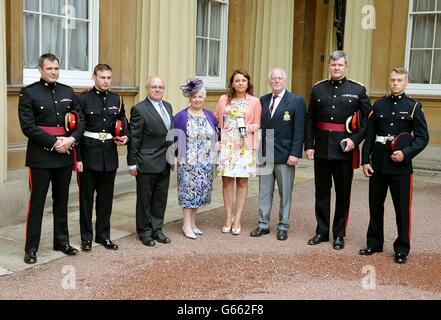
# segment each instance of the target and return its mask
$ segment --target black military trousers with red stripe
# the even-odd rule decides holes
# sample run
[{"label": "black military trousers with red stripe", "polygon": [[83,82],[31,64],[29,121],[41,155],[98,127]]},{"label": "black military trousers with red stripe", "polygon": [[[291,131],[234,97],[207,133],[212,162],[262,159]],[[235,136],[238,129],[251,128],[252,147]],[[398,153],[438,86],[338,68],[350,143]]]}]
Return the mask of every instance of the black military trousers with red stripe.
[{"label": "black military trousers with red stripe", "polygon": [[332,182],[334,181],[336,198],[335,205],[335,210],[332,228],[334,239],[338,237],[344,237],[346,234],[346,230],[349,214],[351,190],[353,174],[352,160],[329,160],[314,158],[315,189],[315,211],[317,223],[316,234],[320,234],[326,238],[329,237],[330,221],[330,210]]},{"label": "black military trousers with red stripe", "polygon": [[28,213],[26,221],[26,231],[25,252],[38,251],[41,235],[43,214],[46,198],[50,183],[52,186],[53,212],[54,229],[53,236],[53,249],[60,249],[69,244],[68,221],[67,217],[68,207],[69,188],[72,172],[72,166],[67,167],[46,169],[38,168],[29,168],[29,177],[30,197]]},{"label": "black military trousers with red stripe", "polygon": [[92,220],[95,191],[96,193],[96,201],[95,206],[96,210],[95,239],[96,242],[101,242],[108,239],[110,240],[110,219],[112,210],[116,170],[108,172],[103,172],[85,169],[80,175],[80,181],[79,185],[80,193],[80,225],[81,241],[93,241],[93,231]]},{"label": "black military trousers with red stripe", "polygon": [[374,173],[370,178],[369,183],[369,197],[370,219],[367,235],[367,246],[377,249],[382,249],[384,242],[384,204],[389,188],[391,194],[396,216],[396,223],[398,231],[398,236],[393,245],[395,253],[402,253],[408,255],[410,249],[411,225],[412,185],[412,175],[395,175]]}]

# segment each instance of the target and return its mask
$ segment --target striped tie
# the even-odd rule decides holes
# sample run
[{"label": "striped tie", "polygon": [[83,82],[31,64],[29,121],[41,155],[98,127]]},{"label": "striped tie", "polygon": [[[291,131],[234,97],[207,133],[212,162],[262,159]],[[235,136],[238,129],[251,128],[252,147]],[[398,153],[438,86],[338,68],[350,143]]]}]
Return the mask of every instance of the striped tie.
[{"label": "striped tie", "polygon": [[166,111],[164,106],[160,100],[158,103],[160,111],[160,115],[167,129],[168,129],[170,128],[170,124],[169,119],[167,115],[167,111]]},{"label": "striped tie", "polygon": [[270,114],[270,118],[272,118],[273,114],[273,112],[275,101],[278,96],[279,95],[273,95],[272,101],[270,106],[269,109]]}]

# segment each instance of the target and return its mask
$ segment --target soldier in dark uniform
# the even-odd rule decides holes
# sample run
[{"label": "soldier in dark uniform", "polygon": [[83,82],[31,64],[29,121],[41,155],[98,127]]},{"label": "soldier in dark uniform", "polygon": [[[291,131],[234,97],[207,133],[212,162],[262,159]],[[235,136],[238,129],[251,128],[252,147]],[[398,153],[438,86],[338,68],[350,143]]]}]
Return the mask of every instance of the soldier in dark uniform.
[{"label": "soldier in dark uniform", "polygon": [[[408,83],[408,72],[402,67],[392,69],[389,80],[391,93],[375,102],[372,112],[369,117],[366,134],[366,139],[363,147],[362,158],[363,172],[369,179],[369,197],[370,219],[367,235],[367,247],[358,251],[362,255],[370,255],[374,253],[383,251],[384,235],[384,203],[389,187],[395,210],[398,236],[394,243],[395,263],[405,263],[410,250],[412,190],[412,177],[413,169],[411,160],[425,148],[429,140],[428,130],[421,103],[407,96],[404,91]],[[399,140],[393,138],[404,133],[413,133],[413,138],[400,150],[394,150],[393,144]]]},{"label": "soldier in dark uniform", "polygon": [[[83,119],[79,104],[72,88],[57,82],[59,75],[59,60],[54,54],[44,54],[39,59],[39,69],[41,76],[41,80],[22,89],[20,93],[18,112],[21,129],[28,138],[26,157],[26,165],[29,169],[30,202],[26,222],[25,263],[36,263],[41,233],[41,227],[45,201],[50,182],[52,186],[54,225],[53,249],[69,255],[75,255],[78,250],[70,246],[69,240],[67,216],[69,188],[74,160],[73,146],[82,136],[81,119]],[[80,120],[77,130],[68,132],[65,128],[66,114],[76,112]]]},{"label": "soldier in dark uniform", "polygon": [[113,92],[109,91],[112,78],[112,68],[105,64],[98,64],[94,69],[93,79],[95,83],[94,88],[81,93],[79,99],[85,119],[85,131],[80,145],[79,160],[78,164],[80,172],[80,215],[81,247],[83,251],[91,251],[93,238],[92,215],[95,191],[96,193],[96,211],[95,242],[102,244],[106,249],[117,250],[118,246],[110,240],[110,221],[113,199],[115,178],[118,166],[118,158],[117,145],[125,145],[128,137],[123,133],[117,137],[114,128],[117,120],[127,122],[122,97]]},{"label": "soldier in dark uniform", "polygon": [[[329,64],[330,80],[324,80],[313,86],[310,104],[307,116],[307,122],[305,144],[306,155],[308,160],[314,160],[315,186],[315,211],[317,222],[316,235],[308,241],[308,245],[315,245],[321,242],[329,241],[330,217],[330,205],[332,181],[334,181],[336,197],[335,211],[332,230],[334,239],[333,249],[339,250],[344,248],[344,240],[349,214],[351,188],[354,168],[359,167],[359,154],[358,145],[363,141],[368,115],[372,108],[364,86],[354,81],[347,79],[345,75],[348,64],[347,54],[337,50],[330,55]],[[352,116],[359,119],[358,129],[349,130],[346,125],[346,121]]]}]

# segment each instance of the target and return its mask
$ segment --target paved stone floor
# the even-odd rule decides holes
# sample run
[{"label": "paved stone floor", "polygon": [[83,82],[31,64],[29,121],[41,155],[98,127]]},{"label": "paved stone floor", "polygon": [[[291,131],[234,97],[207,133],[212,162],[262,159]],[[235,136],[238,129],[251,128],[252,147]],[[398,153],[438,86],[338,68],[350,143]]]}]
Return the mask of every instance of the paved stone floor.
[{"label": "paved stone floor", "polygon": [[[0,266],[4,276],[0,277],[0,299],[230,299],[372,299],[379,300],[402,299],[441,299],[441,243],[438,239],[441,232],[441,224],[439,219],[441,176],[439,172],[419,171],[415,174],[413,238],[408,264],[400,265],[393,262],[392,244],[396,236],[395,218],[390,198],[385,203],[385,252],[364,258],[356,253],[364,245],[368,221],[367,200],[367,182],[359,169],[355,175],[350,216],[345,249],[338,252],[332,249],[332,243],[325,243],[312,247],[305,243],[313,235],[315,227],[314,208],[314,187],[311,163],[302,161],[297,169],[289,238],[283,242],[275,240],[278,196],[274,200],[270,234],[257,239],[249,237],[249,233],[257,224],[258,200],[257,196],[258,180],[251,178],[248,198],[242,224],[242,233],[238,236],[221,233],[223,208],[220,179],[216,179],[212,204],[199,213],[196,221],[205,234],[194,241],[184,238],[181,230],[181,211],[177,203],[176,190],[170,189],[164,232],[173,239],[170,245],[158,245],[153,248],[143,246],[134,234],[135,197],[133,193],[121,193],[115,199],[112,220],[112,237],[120,246],[120,250],[113,252],[96,245],[90,253],[80,252],[76,257],[67,257],[51,250],[51,214],[46,215],[43,229],[42,246],[38,254],[39,263],[30,266],[22,263],[24,226],[20,225],[0,229]],[[72,206],[70,228],[72,245],[79,247],[78,214]],[[74,270],[76,282],[73,291],[64,282],[68,270]],[[364,279],[376,275],[376,288],[368,287],[374,283]]]}]

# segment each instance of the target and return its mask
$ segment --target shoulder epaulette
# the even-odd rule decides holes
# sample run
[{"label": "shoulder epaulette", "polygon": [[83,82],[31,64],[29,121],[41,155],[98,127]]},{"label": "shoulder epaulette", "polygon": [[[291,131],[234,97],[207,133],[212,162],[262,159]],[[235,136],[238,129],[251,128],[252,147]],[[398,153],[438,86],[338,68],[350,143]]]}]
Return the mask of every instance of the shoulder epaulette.
[{"label": "shoulder epaulette", "polygon": [[389,95],[385,95],[377,99],[377,101],[385,99],[389,97]]},{"label": "shoulder epaulette", "polygon": [[81,95],[87,93],[91,91],[90,87],[89,89],[86,89],[78,93],[78,95]]},{"label": "shoulder epaulette", "polygon": [[417,105],[420,104],[421,106],[421,110],[422,108],[422,104],[420,103],[421,102],[412,97],[408,96],[407,96],[414,104],[412,111],[412,115],[411,113],[412,118],[413,118]]},{"label": "shoulder epaulette", "polygon": [[416,99],[410,96],[407,96],[409,99],[416,103],[417,103],[421,102]]},{"label": "shoulder epaulette", "polygon": [[319,81],[313,85],[315,86],[321,83],[328,81],[328,79],[324,79],[320,81]]},{"label": "shoulder epaulette", "polygon": [[378,107],[377,103],[381,102],[389,97],[389,95],[385,95],[376,99],[372,106],[374,108],[376,106]]},{"label": "shoulder epaulette", "polygon": [[356,81],[352,79],[347,79],[351,82],[357,84],[363,87],[364,87],[364,84],[360,82]]},{"label": "shoulder epaulette", "polygon": [[56,84],[64,87],[67,87],[72,88],[70,86],[62,83],[56,82]]},{"label": "shoulder epaulette", "polygon": [[119,96],[121,95],[117,93],[117,92],[109,90],[108,92],[118,96]]},{"label": "shoulder epaulette", "polygon": [[40,83],[40,81],[36,81],[36,82],[30,84],[23,87],[24,88],[28,88],[34,86],[39,83]]}]

